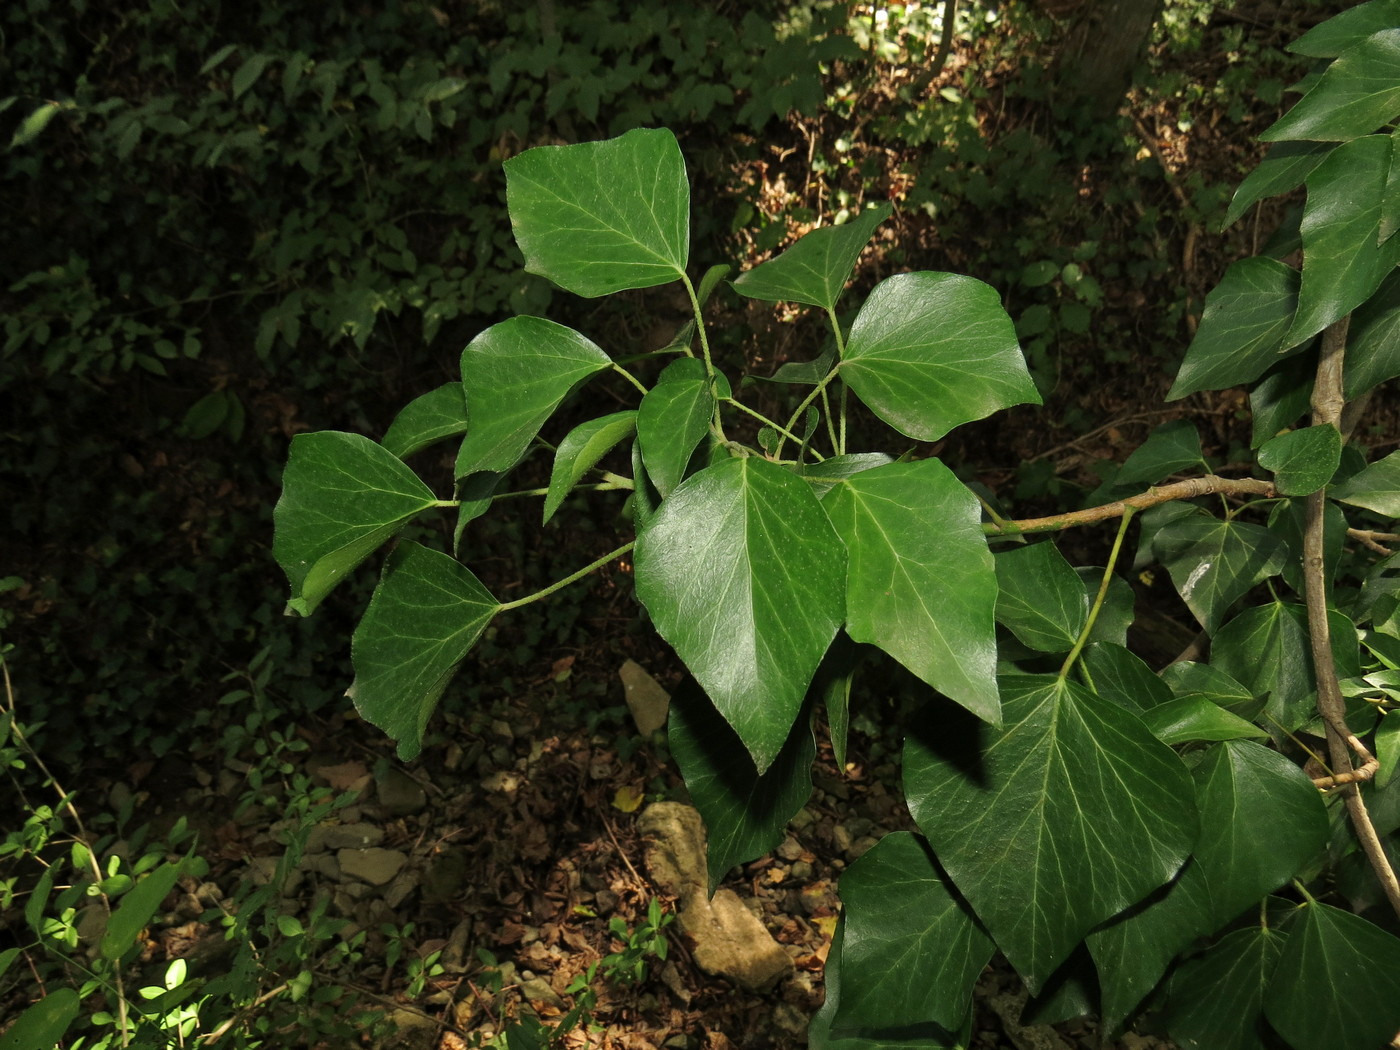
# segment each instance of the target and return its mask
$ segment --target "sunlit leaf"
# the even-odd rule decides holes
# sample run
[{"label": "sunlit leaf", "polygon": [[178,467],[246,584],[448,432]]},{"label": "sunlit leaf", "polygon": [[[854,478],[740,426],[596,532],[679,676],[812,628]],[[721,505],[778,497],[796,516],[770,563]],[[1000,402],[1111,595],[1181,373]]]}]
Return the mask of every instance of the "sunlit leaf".
[{"label": "sunlit leaf", "polygon": [[845,549],[807,483],[778,465],[754,456],[724,460],[691,476],[678,486],[639,535],[634,555],[637,594],[663,638],[670,643],[742,740],[762,772],[782,748],[819,662],[845,616]]},{"label": "sunlit leaf", "polygon": [[453,558],[406,540],[387,559],[382,578],[352,638],[352,662],[356,676],[348,692],[362,716],[397,742],[399,757],[406,762],[420,753],[424,728],[457,667],[501,607],[474,575]]},{"label": "sunlit leaf", "polygon": [[1387,124],[1400,112],[1400,85],[1394,73],[1400,65],[1400,31],[1392,21],[1386,28],[1374,33],[1340,54],[1305,95],[1282,118],[1260,135],[1262,141],[1300,140],[1343,141],[1366,135]]},{"label": "sunlit leaf", "polygon": [[1123,646],[1108,642],[1092,642],[1083,649],[1077,666],[1090,690],[1103,699],[1110,700],[1131,711],[1141,712],[1170,701],[1173,696],[1169,688],[1142,659]]},{"label": "sunlit leaf", "polygon": [[1045,652],[1065,652],[1072,648],[1086,622],[1090,603],[1085,587],[1079,576],[1051,542],[1039,542],[998,552],[995,559],[999,590],[996,605],[996,619],[1011,630],[1024,645]]},{"label": "sunlit leaf", "polygon": [[847,549],[846,630],[853,640],[878,645],[927,683],[988,721],[999,720],[994,613],[997,600],[997,576],[980,523],[982,514],[975,496],[937,459],[887,464],[851,475],[826,496],[823,505]]},{"label": "sunlit leaf", "polygon": [[1169,700],[1141,714],[1144,723],[1155,736],[1164,743],[1172,745],[1198,741],[1216,741],[1246,738],[1265,738],[1268,734],[1253,723],[1222,708],[1199,693]]},{"label": "sunlit leaf", "polygon": [[288,608],[309,616],[330,591],[347,574],[416,515],[439,502],[429,488],[390,451],[360,435],[325,431],[298,435],[292,441],[280,498],[274,510],[273,554],[290,580],[292,593]]},{"label": "sunlit leaf", "polygon": [[515,237],[526,260],[526,271],[544,276],[570,292],[589,297],[669,283],[684,277],[689,245],[689,189],[684,161],[673,133],[665,129],[636,129],[611,140],[530,149],[506,161],[507,202]]},{"label": "sunlit leaf", "polygon": [[663,370],[652,389],[641,399],[637,419],[638,440],[649,477],[662,497],[667,497],[680,481],[694,451],[706,433],[714,411],[715,399],[702,362],[693,358],[680,358]]},{"label": "sunlit leaf", "polygon": [[1369,0],[1336,14],[1317,25],[1286,47],[1291,52],[1308,57],[1333,58],[1362,42],[1376,32],[1392,29],[1400,23],[1400,0]]},{"label": "sunlit leaf", "polygon": [[747,297],[770,301],[794,301],[830,310],[834,308],[863,249],[868,245],[875,228],[890,215],[892,208],[886,203],[865,211],[843,224],[812,230],[779,255],[743,273],[733,283],[734,289]]},{"label": "sunlit leaf", "polygon": [[917,440],[934,441],[958,425],[1020,403],[1041,404],[1041,399],[1029,375],[1016,338],[1014,326],[994,289],[973,278],[945,273],[918,272],[896,275],[875,286],[853,324],[840,369],[844,380],[876,415],[900,432]]},{"label": "sunlit leaf", "polygon": [[1151,735],[1136,716],[1070,682],[1051,677],[1011,677],[1001,679],[1004,725],[999,729],[982,724],[976,740],[950,739],[945,731],[909,737],[905,753],[905,783],[911,814],[928,837],[938,859],[1014,967],[1035,993],[1089,930],[1135,903],[1176,875],[1197,838],[1196,809],[1190,776],[1175,754]]}]

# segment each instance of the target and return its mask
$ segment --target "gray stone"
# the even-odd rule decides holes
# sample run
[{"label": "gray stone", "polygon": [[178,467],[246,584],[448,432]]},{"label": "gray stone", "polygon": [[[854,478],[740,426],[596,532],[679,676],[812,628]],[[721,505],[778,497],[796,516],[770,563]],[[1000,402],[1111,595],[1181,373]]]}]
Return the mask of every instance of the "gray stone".
[{"label": "gray stone", "polygon": [[803,852],[803,848],[794,836],[788,835],[776,850],[777,855],[783,860],[791,862],[799,859]]},{"label": "gray stone", "polygon": [[805,861],[799,860],[792,863],[789,873],[790,877],[794,880],[800,882],[806,882],[812,879],[814,875],[814,870],[813,865]]},{"label": "gray stone", "polygon": [[533,1004],[547,1004],[561,1010],[567,1008],[564,1000],[554,992],[548,981],[539,977],[534,977],[523,982],[520,987],[521,993]]},{"label": "gray stone", "polygon": [[627,659],[618,671],[624,687],[624,697],[638,731],[643,737],[647,737],[665,726],[669,709],[670,695],[653,676],[633,660]]},{"label": "gray stone", "polygon": [[407,856],[399,851],[375,847],[367,849],[342,849],[336,854],[342,875],[373,885],[386,885],[392,881],[407,861]]},{"label": "gray stone", "polygon": [[401,872],[392,881],[385,892],[383,899],[385,904],[391,909],[399,907],[413,892],[418,886],[418,879],[410,872]]},{"label": "gray stone", "polygon": [[391,1011],[386,1018],[386,1028],[391,1034],[381,1046],[395,1050],[430,1050],[437,1045],[440,1025],[435,1019],[418,1011],[399,1008]]},{"label": "gray stone", "polygon": [[424,789],[416,780],[396,767],[387,766],[376,776],[377,796],[380,807],[390,816],[407,816],[420,812],[426,807],[427,799]]},{"label": "gray stone", "polygon": [[344,823],[342,824],[320,825],[312,828],[308,836],[307,852],[335,851],[345,849],[362,849],[380,845],[386,835],[382,828],[368,823]]}]

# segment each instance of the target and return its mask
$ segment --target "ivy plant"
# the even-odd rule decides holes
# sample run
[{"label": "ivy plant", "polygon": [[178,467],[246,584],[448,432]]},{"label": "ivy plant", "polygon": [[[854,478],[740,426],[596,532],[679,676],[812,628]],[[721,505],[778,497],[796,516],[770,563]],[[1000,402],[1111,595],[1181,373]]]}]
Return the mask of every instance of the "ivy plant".
[{"label": "ivy plant", "polygon": [[[1092,507],[1023,521],[1000,515],[933,454],[892,455],[855,444],[852,414],[866,411],[893,431],[896,452],[1014,406],[1041,401],[996,290],[969,276],[918,271],[885,278],[843,324],[851,270],[889,206],[813,232],[731,282],[737,294],[815,308],[830,322],[831,350],[772,377],[796,385],[791,412],[773,419],[743,401],[710,350],[704,303],[728,269],[692,274],[686,165],[670,131],[643,128],[606,141],[529,149],[505,162],[510,220],[528,270],[581,297],[678,284],[693,307],[693,324],[661,351],[623,360],[583,334],[539,317],[517,316],[486,329],[462,351],[461,379],[408,404],[381,443],[348,433],[303,433],[291,443],[273,550],[292,583],[291,610],[307,615],[351,571],[423,514],[456,513],[455,535],[491,508],[502,483],[569,395],[606,373],[636,389],[636,406],[579,423],[556,447],[543,518],[581,488],[626,501],[636,537],[536,594],[500,600],[451,552],[398,538],[352,641],[354,704],[412,759],[452,674],[489,624],[606,564],[631,557],[638,601],[693,676],[674,698],[671,748],[710,833],[710,880],[775,846],[809,794],[818,706],[843,762],[851,680],[864,653],[880,649],[922,686],[927,702],[904,729],[903,787],[918,833],[893,832],[849,866],[813,1046],[844,1049],[967,1046],[973,982],[998,952],[1033,994],[1041,1021],[1094,1012],[1108,1032],[1153,1011],[1181,1046],[1256,1048],[1280,1038],[1297,1050],[1382,1045],[1400,1030],[1400,938],[1400,893],[1390,861],[1400,817],[1400,580],[1387,522],[1400,512],[1400,452],[1369,463],[1353,426],[1373,387],[1400,373],[1394,330],[1400,315],[1400,204],[1390,123],[1400,112],[1400,2],[1372,0],[1308,32],[1293,49],[1319,61],[1297,105],[1263,136],[1273,149],[1235,196],[1232,220],[1262,198],[1306,186],[1302,217],[1271,254],[1235,264],[1212,295],[1168,397],[1251,383],[1256,463],[1215,474],[1189,421],[1167,424],[1129,457]],[[1154,668],[1127,646],[1133,567],[1164,572],[1201,628],[1197,641],[1168,667]],[[1076,569],[1054,543],[1058,532],[1115,525],[1107,567]],[[442,499],[403,459],[442,440],[457,442],[454,492]]]}]

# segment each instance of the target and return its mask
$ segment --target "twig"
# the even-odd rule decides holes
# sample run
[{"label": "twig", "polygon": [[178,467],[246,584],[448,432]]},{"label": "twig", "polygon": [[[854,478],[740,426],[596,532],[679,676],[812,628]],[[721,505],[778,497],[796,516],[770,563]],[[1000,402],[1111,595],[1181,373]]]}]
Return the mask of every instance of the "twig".
[{"label": "twig", "polygon": [[1386,542],[1393,543],[1400,543],[1400,534],[1380,532],[1353,528],[1348,528],[1347,533],[1349,537],[1358,541],[1363,545],[1374,552],[1387,557],[1394,552],[1381,544]]},{"label": "twig", "polygon": [[1351,749],[1363,760],[1363,766],[1331,776],[1311,778],[1313,783],[1318,789],[1327,789],[1335,786],[1371,780],[1379,769],[1379,761],[1354,734],[1347,733],[1347,742]]},{"label": "twig", "polygon": [[1277,494],[1272,482],[1253,478],[1233,479],[1208,475],[1149,489],[1143,493],[1097,507],[1045,517],[1012,521],[1003,526],[995,523],[983,523],[983,531],[989,535],[1014,535],[1027,532],[1051,532],[1119,517],[1129,512],[1135,513],[1163,503],[1217,493],[1228,495],[1273,497]]},{"label": "twig", "polygon": [[[1340,785],[1347,811],[1360,844],[1393,910],[1400,916],[1400,884],[1386,854],[1356,783],[1362,771],[1352,767],[1348,743],[1354,738],[1345,722],[1345,704],[1338,681],[1330,639],[1324,540],[1325,487],[1307,497],[1303,544],[1303,571],[1311,650],[1317,687],[1317,708],[1324,724],[1330,759],[1334,771],[1333,782]],[[1340,427],[1345,400],[1341,389],[1347,331],[1350,319],[1349,314],[1324,330],[1312,401],[1312,424]]]}]

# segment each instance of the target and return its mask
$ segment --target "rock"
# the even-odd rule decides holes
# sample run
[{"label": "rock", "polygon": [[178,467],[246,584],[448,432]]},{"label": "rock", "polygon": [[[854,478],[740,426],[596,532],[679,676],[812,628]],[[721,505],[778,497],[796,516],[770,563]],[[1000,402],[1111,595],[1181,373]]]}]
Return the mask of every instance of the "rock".
[{"label": "rock", "polygon": [[546,1004],[561,1010],[565,1009],[567,1005],[544,978],[535,977],[524,981],[520,986],[520,991],[531,1004]]},{"label": "rock", "polygon": [[427,806],[427,798],[423,787],[413,778],[396,767],[387,766],[376,777],[378,803],[385,813],[391,816],[408,816],[422,811]]},{"label": "rock", "polygon": [[308,836],[306,851],[310,853],[348,849],[362,849],[379,845],[386,835],[382,828],[366,823],[346,823],[340,824],[318,825],[312,828]]},{"label": "rock", "polygon": [[696,964],[707,973],[727,977],[749,991],[765,991],[793,969],[791,959],[770,935],[762,923],[731,890],[722,887],[711,900],[707,895],[708,883],[703,823],[696,809],[679,803],[663,802],[648,806],[639,820],[639,827],[650,842],[645,859],[654,884],[680,899],[678,927],[693,943],[691,954]]},{"label": "rock", "polygon": [[428,903],[445,903],[454,899],[461,893],[466,877],[468,864],[465,850],[449,848],[429,859],[422,880],[423,900]]},{"label": "rock", "polygon": [[398,908],[418,886],[418,880],[415,875],[408,872],[400,872],[389,885],[384,895],[383,900],[387,907],[391,909]]},{"label": "rock", "polygon": [[814,877],[814,869],[812,864],[801,860],[792,863],[789,874],[793,880],[805,883]]},{"label": "rock", "polygon": [[869,835],[864,835],[856,840],[846,852],[846,860],[853,861],[857,859],[870,849],[877,845],[879,840],[873,836]]},{"label": "rock", "polygon": [[399,851],[375,847],[367,849],[343,849],[337,852],[337,860],[343,875],[373,885],[385,885],[392,881],[407,861],[407,856]]},{"label": "rock", "polygon": [[390,1033],[386,1040],[379,1045],[387,1050],[431,1050],[436,1045],[439,1032],[439,1026],[436,1020],[418,1011],[399,1008],[391,1011],[385,1019],[386,1027]]},{"label": "rock", "polygon": [[788,835],[776,850],[777,855],[783,860],[790,862],[796,861],[802,856],[803,848],[794,836]]},{"label": "rock", "polygon": [[619,676],[623,684],[626,702],[640,735],[647,737],[665,726],[669,709],[670,695],[653,676],[633,660],[627,659],[619,670]]}]

